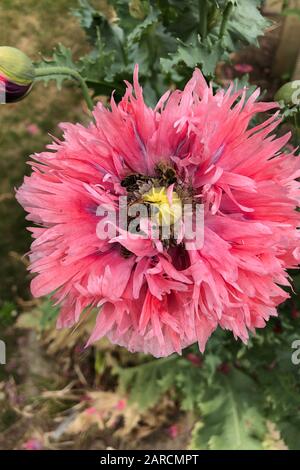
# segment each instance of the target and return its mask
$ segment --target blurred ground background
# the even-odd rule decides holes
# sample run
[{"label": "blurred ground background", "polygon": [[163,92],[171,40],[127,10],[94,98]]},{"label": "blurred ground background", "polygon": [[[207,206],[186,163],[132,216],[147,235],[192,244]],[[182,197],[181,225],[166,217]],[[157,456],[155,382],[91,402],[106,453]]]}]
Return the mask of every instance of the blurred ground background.
[{"label": "blurred ground background", "polygon": [[[104,342],[96,349],[82,349],[90,326],[79,327],[75,335],[70,332],[54,333],[52,318],[47,318],[47,302],[41,304],[32,300],[28,291],[29,277],[26,268],[27,261],[23,254],[28,251],[30,243],[23,212],[14,199],[14,190],[21,182],[28,169],[26,163],[29,155],[42,149],[51,140],[48,134],[59,135],[57,124],[62,121],[88,121],[79,89],[67,83],[60,94],[51,83],[47,88],[38,83],[31,95],[22,102],[0,108],[0,286],[0,338],[7,342],[7,366],[0,366],[0,449],[77,448],[89,449],[128,448],[153,448],[162,449],[183,448],[187,446],[193,422],[192,416],[180,413],[177,401],[166,397],[156,409],[146,413],[138,411],[134,404],[128,404],[126,395],[118,389],[114,371],[116,364],[133,365],[140,360]],[[38,59],[40,53],[46,56],[59,41],[72,48],[78,56],[87,46],[82,31],[68,10],[77,4],[76,0],[2,0],[0,7],[0,44],[18,47],[34,59]],[[246,50],[241,57],[234,58],[235,63],[246,63],[251,65],[250,77],[253,82],[267,89],[267,95],[271,98],[279,82],[271,78],[272,62],[278,41],[278,27],[274,27],[262,42],[262,51]],[[237,66],[226,66],[224,81],[240,74]],[[41,309],[44,314],[41,326]],[[49,323],[50,328],[42,328]]]}]

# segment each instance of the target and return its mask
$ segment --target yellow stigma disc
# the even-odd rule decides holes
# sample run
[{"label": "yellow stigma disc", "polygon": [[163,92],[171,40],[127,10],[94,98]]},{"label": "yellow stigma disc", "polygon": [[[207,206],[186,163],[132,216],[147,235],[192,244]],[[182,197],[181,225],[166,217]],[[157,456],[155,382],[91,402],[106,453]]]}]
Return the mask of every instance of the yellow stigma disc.
[{"label": "yellow stigma disc", "polygon": [[179,220],[182,214],[182,204],[180,199],[176,191],[173,191],[171,198],[171,204],[170,204],[167,193],[167,189],[164,187],[153,187],[150,191],[146,193],[142,196],[144,201],[153,204],[157,210],[157,222],[161,225],[172,225]]}]

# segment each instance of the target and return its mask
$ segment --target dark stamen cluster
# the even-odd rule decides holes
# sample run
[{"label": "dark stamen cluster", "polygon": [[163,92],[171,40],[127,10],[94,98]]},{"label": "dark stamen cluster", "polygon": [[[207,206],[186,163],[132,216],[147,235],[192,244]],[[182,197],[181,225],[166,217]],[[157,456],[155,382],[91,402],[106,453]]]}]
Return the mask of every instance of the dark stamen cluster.
[{"label": "dark stamen cluster", "polygon": [[[193,200],[193,192],[192,188],[186,189],[183,185],[183,183],[178,176],[175,169],[171,166],[161,162],[156,166],[154,175],[153,176],[138,174],[140,173],[131,174],[127,175],[121,182],[121,186],[126,189],[129,205],[142,202],[144,204],[149,204],[149,216],[150,214],[150,203],[143,201],[142,196],[154,187],[163,187],[167,188],[174,183],[174,191],[176,191],[183,203],[191,203]],[[172,237],[172,226],[170,240],[163,240],[163,247],[167,250],[172,246],[176,246],[176,241]],[[121,255],[126,258],[130,257],[132,253],[122,247],[121,250]]]}]

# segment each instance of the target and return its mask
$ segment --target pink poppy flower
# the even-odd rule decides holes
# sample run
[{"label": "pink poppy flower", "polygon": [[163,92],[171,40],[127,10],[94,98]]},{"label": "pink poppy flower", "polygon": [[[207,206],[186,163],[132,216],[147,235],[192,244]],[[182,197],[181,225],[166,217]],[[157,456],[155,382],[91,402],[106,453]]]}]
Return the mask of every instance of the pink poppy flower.
[{"label": "pink poppy flower", "polygon": [[35,438],[31,438],[23,444],[23,449],[26,450],[42,450],[43,448],[43,446],[40,440]]},{"label": "pink poppy flower", "polygon": [[27,132],[32,136],[35,136],[39,134],[40,133],[40,129],[39,128],[36,124],[32,123],[33,124],[29,124],[26,128]]},{"label": "pink poppy flower", "polygon": [[[128,82],[126,93],[118,105],[112,96],[109,110],[99,103],[93,113],[95,122],[86,127],[79,124],[60,124],[65,136],[62,141],[55,140],[45,152],[33,156],[32,173],[17,192],[17,198],[28,213],[27,219],[38,225],[30,228],[34,238],[31,249],[31,271],[38,274],[31,283],[32,294],[37,297],[50,294],[62,306],[57,324],[59,328],[71,327],[94,308],[100,311],[88,345],[106,335],[112,342],[127,348],[132,352],[141,351],[158,357],[177,352],[198,341],[200,350],[204,351],[207,339],[218,326],[232,331],[234,337],[246,342],[250,331],[264,327],[269,317],[277,315],[276,307],[289,296],[281,286],[289,286],[287,268],[297,268],[300,256],[298,230],[300,215],[295,209],[299,201],[300,159],[292,152],[282,153],[290,134],[277,138],[273,133],[279,121],[277,112],[252,129],[248,125],[255,114],[278,107],[276,103],[257,102],[259,90],[246,100],[246,91],[221,90],[214,94],[197,68],[183,91],[167,92],[153,109],[145,105],[136,67],[133,87]],[[152,236],[153,228],[146,217],[141,218],[139,232],[134,233],[115,222],[107,222],[106,229],[116,229],[116,234],[106,239],[99,237],[97,226],[107,217],[98,213],[98,207],[120,214],[119,196],[128,197],[125,212],[128,216],[132,204],[141,201],[156,214],[159,237]],[[181,218],[181,206],[189,203],[193,208],[200,202],[204,212],[204,238],[200,246],[188,240],[186,223]],[[168,214],[172,228],[180,221],[180,233],[178,237],[171,233],[169,239],[162,239],[161,234]]]},{"label": "pink poppy flower", "polygon": [[251,64],[247,64],[241,63],[240,64],[236,64],[235,63],[234,68],[237,72],[245,74],[246,73],[251,73],[253,70],[253,66]]},{"label": "pink poppy flower", "polygon": [[193,353],[189,353],[186,355],[186,359],[195,366],[197,367],[201,367],[203,362],[202,358],[198,355]]},{"label": "pink poppy flower", "polygon": [[117,410],[122,411],[126,408],[127,404],[125,399],[120,399],[117,404],[116,406]]},{"label": "pink poppy flower", "polygon": [[167,432],[170,438],[172,439],[176,439],[178,437],[179,433],[179,429],[177,424],[174,424],[168,427]]}]

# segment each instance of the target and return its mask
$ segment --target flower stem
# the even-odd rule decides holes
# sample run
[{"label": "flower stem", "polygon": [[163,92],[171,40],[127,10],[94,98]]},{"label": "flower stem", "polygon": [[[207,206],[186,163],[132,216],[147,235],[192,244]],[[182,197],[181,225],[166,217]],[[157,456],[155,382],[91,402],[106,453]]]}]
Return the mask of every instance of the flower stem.
[{"label": "flower stem", "polygon": [[51,66],[47,67],[41,67],[35,69],[35,78],[49,77],[57,75],[65,76],[75,80],[80,84],[82,90],[83,96],[85,100],[89,110],[92,111],[94,107],[93,102],[89,94],[89,90],[87,86],[85,81],[78,71],[68,67]]},{"label": "flower stem", "polygon": [[224,11],[221,25],[219,35],[220,39],[221,38],[223,37],[226,31],[228,21],[233,9],[233,3],[231,2],[229,2],[226,6]]},{"label": "flower stem", "polygon": [[199,21],[199,33],[203,42],[206,37],[207,35],[207,23],[208,9],[207,0],[198,0]]}]

